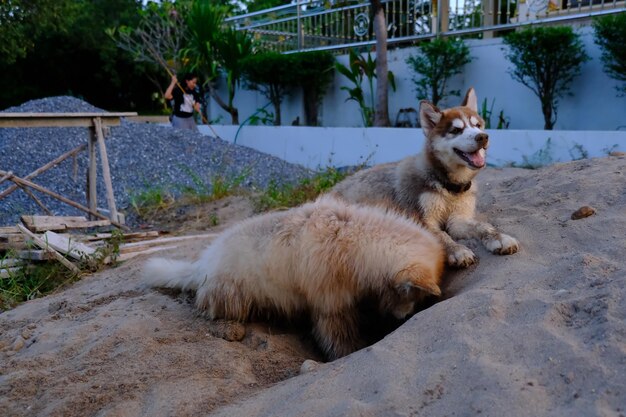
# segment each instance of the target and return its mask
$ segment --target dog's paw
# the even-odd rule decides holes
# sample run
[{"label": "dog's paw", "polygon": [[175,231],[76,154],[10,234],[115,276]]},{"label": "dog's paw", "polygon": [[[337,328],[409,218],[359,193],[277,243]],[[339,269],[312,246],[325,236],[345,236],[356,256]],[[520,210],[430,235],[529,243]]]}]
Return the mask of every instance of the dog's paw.
[{"label": "dog's paw", "polygon": [[516,253],[519,249],[519,245],[518,241],[514,238],[508,235],[504,234],[500,234],[497,239],[493,239],[485,242],[485,247],[491,252],[495,254],[504,255],[508,255]]},{"label": "dog's paw", "polygon": [[449,249],[447,255],[447,259],[448,263],[451,267],[460,268],[466,268],[477,262],[477,258],[473,251],[466,247],[462,245],[457,245]]}]

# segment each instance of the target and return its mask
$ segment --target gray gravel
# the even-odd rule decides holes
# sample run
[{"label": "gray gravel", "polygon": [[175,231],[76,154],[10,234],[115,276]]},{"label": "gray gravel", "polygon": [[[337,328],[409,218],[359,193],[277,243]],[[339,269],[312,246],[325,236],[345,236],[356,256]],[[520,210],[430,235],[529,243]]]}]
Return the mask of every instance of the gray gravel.
[{"label": "gray gravel", "polygon": [[[132,227],[137,221],[128,209],[132,197],[151,189],[166,189],[175,195],[180,195],[186,186],[196,189],[211,188],[212,180],[217,177],[228,179],[244,176],[243,186],[252,189],[264,189],[272,180],[281,183],[294,183],[312,174],[309,170],[255,150],[189,131],[175,130],[168,126],[123,121],[121,126],[111,128],[106,142],[115,196],[118,210],[127,213],[127,221]],[[2,128],[0,132],[0,169],[13,172],[22,177],[73,148],[88,141],[89,133],[87,128]],[[35,178],[34,182],[86,206],[85,186],[88,162],[86,152],[82,152],[75,158],[71,158]],[[4,112],[105,112],[75,97],[61,96],[30,101],[16,107],[8,108]],[[22,214],[47,214],[20,189],[0,201],[0,225],[14,225]],[[51,197],[35,192],[46,207],[56,215],[83,215],[84,213]],[[98,207],[107,208],[100,164],[99,171],[98,196]],[[12,183],[6,182],[0,185],[0,192]]]}]

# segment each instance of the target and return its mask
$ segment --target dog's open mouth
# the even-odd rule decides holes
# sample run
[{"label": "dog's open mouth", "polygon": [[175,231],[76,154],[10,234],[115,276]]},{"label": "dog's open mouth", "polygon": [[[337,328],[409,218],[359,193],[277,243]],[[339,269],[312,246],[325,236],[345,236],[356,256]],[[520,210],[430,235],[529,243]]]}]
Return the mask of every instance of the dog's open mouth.
[{"label": "dog's open mouth", "polygon": [[485,166],[486,162],[485,155],[486,153],[484,148],[481,148],[476,151],[471,153],[462,151],[454,147],[454,150],[458,156],[466,162],[467,162],[469,166],[474,168],[479,169]]}]

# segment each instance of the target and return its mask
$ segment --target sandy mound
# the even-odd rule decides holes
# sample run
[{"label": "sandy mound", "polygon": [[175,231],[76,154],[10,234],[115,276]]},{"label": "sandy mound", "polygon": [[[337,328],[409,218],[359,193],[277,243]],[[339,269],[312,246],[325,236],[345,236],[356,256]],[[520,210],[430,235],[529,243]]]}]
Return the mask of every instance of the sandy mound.
[{"label": "sandy mound", "polygon": [[[89,277],[61,293],[30,302],[0,316],[0,408],[6,416],[188,416],[209,415],[238,416],[370,416],[420,415],[557,416],[626,415],[626,316],[624,260],[626,253],[626,159],[622,157],[579,161],[532,171],[513,169],[489,169],[479,177],[483,193],[479,201],[481,215],[520,240],[522,252],[508,257],[493,256],[471,242],[481,262],[466,271],[451,271],[447,275],[446,299],[411,318],[407,323],[375,345],[298,376],[303,360],[318,356],[305,332],[261,324],[241,326],[210,322],[196,316],[185,295],[168,294],[140,288],[137,274],[144,259],[135,259],[118,267]],[[170,256],[193,259],[200,249],[188,243]],[[569,216],[582,205],[592,205],[598,212],[577,221]]]}]

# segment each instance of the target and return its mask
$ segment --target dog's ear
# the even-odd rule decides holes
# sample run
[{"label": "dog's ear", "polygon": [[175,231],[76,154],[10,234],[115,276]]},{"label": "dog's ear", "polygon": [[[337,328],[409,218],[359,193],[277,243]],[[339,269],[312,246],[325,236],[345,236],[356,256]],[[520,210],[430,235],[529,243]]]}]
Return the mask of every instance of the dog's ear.
[{"label": "dog's ear", "polygon": [[430,102],[426,100],[422,100],[420,103],[420,123],[426,137],[429,137],[430,133],[440,120],[441,120],[442,114],[441,110]]},{"label": "dog's ear", "polygon": [[476,95],[475,90],[471,87],[470,87],[466,94],[464,99],[461,105],[467,107],[476,112],[478,112],[477,96]]},{"label": "dog's ear", "polygon": [[416,288],[430,294],[437,296],[441,296],[442,292],[432,271],[420,265],[414,265],[410,267],[399,271],[394,278],[394,281],[397,291],[408,293],[412,288]]}]

